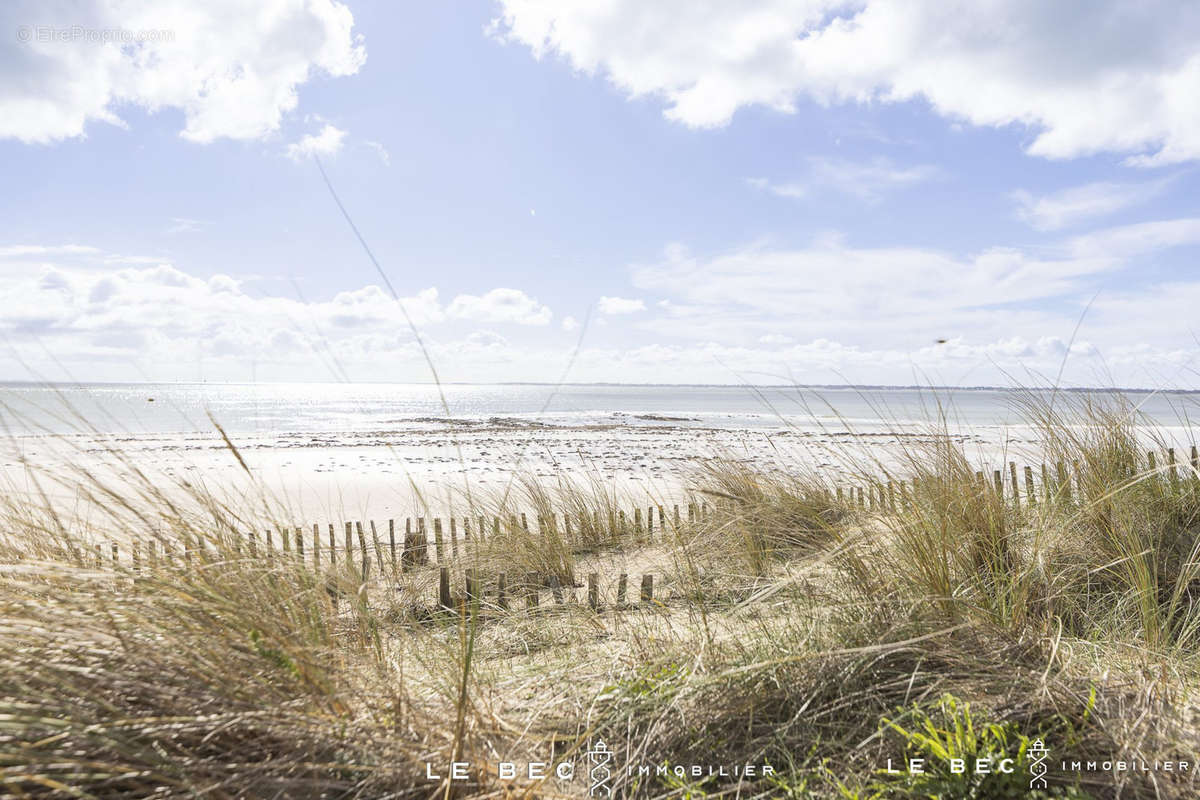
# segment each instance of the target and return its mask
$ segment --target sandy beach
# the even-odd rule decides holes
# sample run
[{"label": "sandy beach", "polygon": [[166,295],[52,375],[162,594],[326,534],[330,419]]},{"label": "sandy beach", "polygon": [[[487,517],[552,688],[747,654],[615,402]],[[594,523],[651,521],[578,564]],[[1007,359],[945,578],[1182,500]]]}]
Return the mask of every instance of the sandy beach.
[{"label": "sandy beach", "polygon": [[[887,464],[900,449],[931,439],[919,426],[876,423],[853,431],[843,427],[748,428],[684,427],[669,421],[574,426],[495,420],[478,424],[427,424],[427,430],[297,432],[266,435],[235,434],[230,437],[250,475],[217,432],[177,434],[93,434],[16,436],[3,443],[1,475],[17,492],[36,492],[23,463],[70,464],[117,478],[128,478],[129,469],[114,466],[114,449],[145,473],[162,476],[161,485],[201,484],[221,495],[238,495],[256,483],[269,491],[302,524],[452,513],[466,504],[466,493],[489,498],[514,490],[521,475],[552,482],[597,480],[632,504],[680,502],[691,479],[707,460],[737,460],[761,470],[790,470],[799,465],[814,465],[836,480],[847,452],[867,453]],[[1029,432],[992,426],[962,432],[955,437],[986,459],[1029,442]],[[60,498],[73,495],[69,483],[50,488]]]}]

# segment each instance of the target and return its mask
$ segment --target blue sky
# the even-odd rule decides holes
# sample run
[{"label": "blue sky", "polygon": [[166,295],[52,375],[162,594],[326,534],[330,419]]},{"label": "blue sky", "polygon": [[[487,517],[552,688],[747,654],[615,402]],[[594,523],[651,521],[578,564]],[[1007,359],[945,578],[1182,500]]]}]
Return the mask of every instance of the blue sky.
[{"label": "blue sky", "polygon": [[0,11],[0,379],[167,380],[429,380],[411,331],[331,199],[312,157],[315,153],[400,295],[445,379],[675,382],[1048,383],[1064,363],[1067,383],[1196,387],[1200,247],[1200,13],[1186,3],[973,4],[970,16],[936,2],[745,2],[697,12],[689,3],[519,1],[421,4],[350,2],[194,3],[172,0],[133,11],[124,3],[8,3]]}]

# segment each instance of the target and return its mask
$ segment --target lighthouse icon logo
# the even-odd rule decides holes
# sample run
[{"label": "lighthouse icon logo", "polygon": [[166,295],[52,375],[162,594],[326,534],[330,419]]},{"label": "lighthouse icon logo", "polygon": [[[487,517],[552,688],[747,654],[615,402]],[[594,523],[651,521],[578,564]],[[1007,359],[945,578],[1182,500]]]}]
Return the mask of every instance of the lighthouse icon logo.
[{"label": "lighthouse icon logo", "polygon": [[1030,789],[1040,788],[1044,789],[1048,787],[1046,779],[1047,767],[1046,763],[1049,751],[1040,737],[1032,743],[1027,750],[1027,755],[1030,760],[1029,770],[1033,777],[1030,782]]},{"label": "lighthouse icon logo", "polygon": [[611,773],[609,766],[613,753],[603,741],[599,739],[586,754],[588,758],[589,765],[590,790],[589,797],[610,797],[612,792],[610,783]]}]

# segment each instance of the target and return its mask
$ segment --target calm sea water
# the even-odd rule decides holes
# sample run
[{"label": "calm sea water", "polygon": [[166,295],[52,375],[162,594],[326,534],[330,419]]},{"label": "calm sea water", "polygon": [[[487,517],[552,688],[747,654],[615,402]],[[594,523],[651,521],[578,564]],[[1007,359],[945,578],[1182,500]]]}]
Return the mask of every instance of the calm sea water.
[{"label": "calm sea water", "polygon": [[[557,425],[671,425],[733,429],[815,425],[907,423],[930,419],[941,405],[953,422],[966,426],[1010,425],[1020,423],[1012,392],[990,389],[882,389],[700,386],[550,385],[456,385],[442,387],[451,418],[462,424],[523,424],[533,422]],[[446,426],[446,412],[436,386],[424,384],[97,384],[70,386],[0,385],[4,421],[12,433],[48,432],[58,434],[83,431],[82,419],[103,433],[186,433],[211,431],[210,414],[232,433],[255,433],[430,430]],[[1200,419],[1200,393],[1164,394],[1126,391],[1126,396],[1154,420],[1169,426],[1180,426],[1189,417]]]}]

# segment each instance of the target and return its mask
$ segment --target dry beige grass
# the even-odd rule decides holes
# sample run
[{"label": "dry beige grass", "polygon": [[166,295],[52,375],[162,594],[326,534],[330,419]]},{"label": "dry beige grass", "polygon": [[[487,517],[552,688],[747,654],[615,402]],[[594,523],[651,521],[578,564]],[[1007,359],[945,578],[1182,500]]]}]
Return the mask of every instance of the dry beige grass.
[{"label": "dry beige grass", "polygon": [[[894,510],[842,502],[820,474],[764,475],[737,464],[710,464],[697,470],[695,489],[712,513],[646,537],[633,526],[630,500],[596,487],[517,480],[508,494],[472,500],[469,516],[503,520],[499,533],[460,542],[460,567],[477,569],[486,595],[479,609],[437,610],[437,569],[394,570],[364,530],[372,567],[364,584],[359,557],[314,571],[311,558],[249,550],[244,534],[252,519],[285,529],[283,511],[250,490],[236,503],[188,486],[186,503],[127,466],[124,484],[90,474],[39,475],[73,484],[109,511],[86,520],[26,495],[5,497],[0,547],[0,782],[14,796],[394,797],[587,795],[583,769],[570,781],[499,777],[497,762],[576,760],[599,737],[615,746],[619,765],[772,764],[776,775],[751,779],[613,774],[617,796],[863,797],[1014,796],[1001,778],[887,778],[877,772],[887,760],[930,751],[927,731],[953,731],[969,701],[976,724],[952,746],[1026,759],[1022,736],[1044,736],[1071,758],[1193,759],[1200,747],[1195,720],[1199,475],[1148,467],[1142,428],[1120,403],[1047,405],[1030,394],[1025,410],[1043,426],[1047,461],[1078,461],[1071,498],[1018,507],[983,486],[957,438],[932,432],[900,455],[904,468],[884,475],[910,487]],[[1194,797],[1190,773],[1055,773],[1050,788],[1060,796]],[[581,583],[593,571],[603,576],[600,614],[586,605],[586,588],[567,589],[560,605],[546,589],[531,612],[515,579],[504,610],[495,595],[499,573]],[[146,541],[155,532],[156,563],[94,566],[94,543]],[[471,761],[470,780],[449,784],[426,779],[426,764],[443,777],[452,759]],[[880,479],[879,463],[847,461],[842,470],[864,482]],[[656,574],[654,603],[635,603],[644,572]],[[628,573],[627,606],[617,608],[613,576]]]}]

